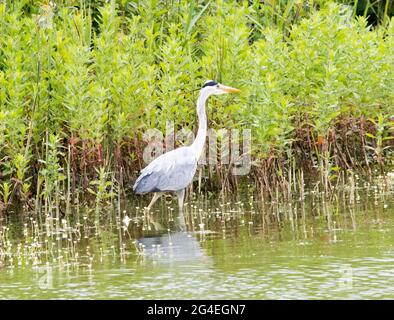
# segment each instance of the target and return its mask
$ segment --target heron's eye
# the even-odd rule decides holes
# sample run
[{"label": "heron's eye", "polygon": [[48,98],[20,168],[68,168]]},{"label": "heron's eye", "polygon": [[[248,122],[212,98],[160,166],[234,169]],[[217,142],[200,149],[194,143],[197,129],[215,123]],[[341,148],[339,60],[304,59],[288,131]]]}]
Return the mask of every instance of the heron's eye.
[{"label": "heron's eye", "polygon": [[217,86],[215,87],[219,89],[219,85],[215,85]]}]

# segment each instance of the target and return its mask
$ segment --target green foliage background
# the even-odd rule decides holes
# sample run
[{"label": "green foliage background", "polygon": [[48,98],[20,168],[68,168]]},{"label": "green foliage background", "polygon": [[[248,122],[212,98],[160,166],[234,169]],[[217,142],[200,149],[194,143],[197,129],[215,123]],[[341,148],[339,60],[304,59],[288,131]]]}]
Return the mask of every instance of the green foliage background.
[{"label": "green foliage background", "polygon": [[[195,102],[198,92],[193,92],[208,78],[241,88],[241,95],[211,100],[209,110],[210,126],[216,128],[252,128],[255,176],[274,172],[278,175],[289,167],[291,158],[302,166],[323,173],[326,178],[339,170],[387,163],[394,98],[394,20],[390,18],[393,8],[392,1],[378,1],[376,6],[361,1],[349,6],[329,1],[162,1],[156,0],[130,1],[0,1],[0,177],[3,203],[10,201],[10,195],[19,198],[29,197],[31,193],[49,195],[71,178],[73,188],[89,185],[86,181],[98,175],[95,168],[102,167],[117,174],[118,179],[132,181],[142,164],[142,135],[149,127],[165,131],[166,121],[173,121],[180,127],[196,128]],[[371,14],[376,14],[376,24],[372,27],[367,20]]]}]

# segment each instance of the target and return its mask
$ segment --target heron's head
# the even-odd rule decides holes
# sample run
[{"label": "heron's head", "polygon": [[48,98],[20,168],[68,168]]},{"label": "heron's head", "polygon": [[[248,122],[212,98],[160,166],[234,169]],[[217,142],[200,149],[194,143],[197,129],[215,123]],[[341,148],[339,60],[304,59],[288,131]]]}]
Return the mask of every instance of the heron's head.
[{"label": "heron's head", "polygon": [[203,92],[209,95],[218,95],[235,92],[239,92],[240,90],[235,88],[223,85],[217,82],[212,80],[207,80],[204,84],[201,90],[202,94]]}]

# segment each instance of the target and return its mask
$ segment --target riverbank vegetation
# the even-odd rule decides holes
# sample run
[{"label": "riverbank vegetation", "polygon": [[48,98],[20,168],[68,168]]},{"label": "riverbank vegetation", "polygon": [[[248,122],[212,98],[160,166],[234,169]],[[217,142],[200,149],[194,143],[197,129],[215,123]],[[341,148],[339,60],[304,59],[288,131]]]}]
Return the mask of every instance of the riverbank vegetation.
[{"label": "riverbank vegetation", "polygon": [[91,199],[95,202],[94,216],[98,219],[101,206],[110,200],[128,194],[139,171],[143,165],[144,133],[152,127],[164,132],[169,121],[175,123],[175,129],[188,128],[196,131],[195,103],[199,88],[206,79],[215,79],[243,90],[238,96],[211,100],[208,109],[209,127],[216,129],[252,129],[252,170],[246,178],[229,175],[229,164],[201,169],[201,190],[217,191],[238,189],[241,179],[249,179],[265,195],[303,193],[304,185],[327,192],[354,178],[353,171],[369,176],[385,173],[392,163],[392,133],[394,108],[394,26],[392,1],[376,1],[373,5],[368,1],[221,1],[61,1],[5,1],[0,2],[0,208],[6,210],[15,203],[59,217],[61,209],[70,212],[72,205]]}]

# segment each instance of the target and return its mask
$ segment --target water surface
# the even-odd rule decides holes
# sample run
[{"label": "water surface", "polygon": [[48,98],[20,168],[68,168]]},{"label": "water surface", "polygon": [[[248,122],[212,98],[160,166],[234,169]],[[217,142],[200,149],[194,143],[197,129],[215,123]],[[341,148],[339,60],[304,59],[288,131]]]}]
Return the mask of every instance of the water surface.
[{"label": "water surface", "polygon": [[394,299],[394,207],[391,190],[381,191],[373,188],[359,191],[354,197],[346,194],[328,199],[312,193],[303,201],[279,202],[256,199],[249,194],[222,200],[197,198],[187,205],[186,220],[189,232],[179,232],[176,228],[176,204],[163,199],[150,216],[144,216],[139,207],[141,203],[129,202],[122,211],[107,209],[98,229],[91,225],[89,216],[82,213],[76,225],[75,219],[63,217],[56,230],[50,226],[40,227],[38,217],[32,216],[10,220],[3,218],[0,251],[0,298],[5,299],[376,299]]}]

